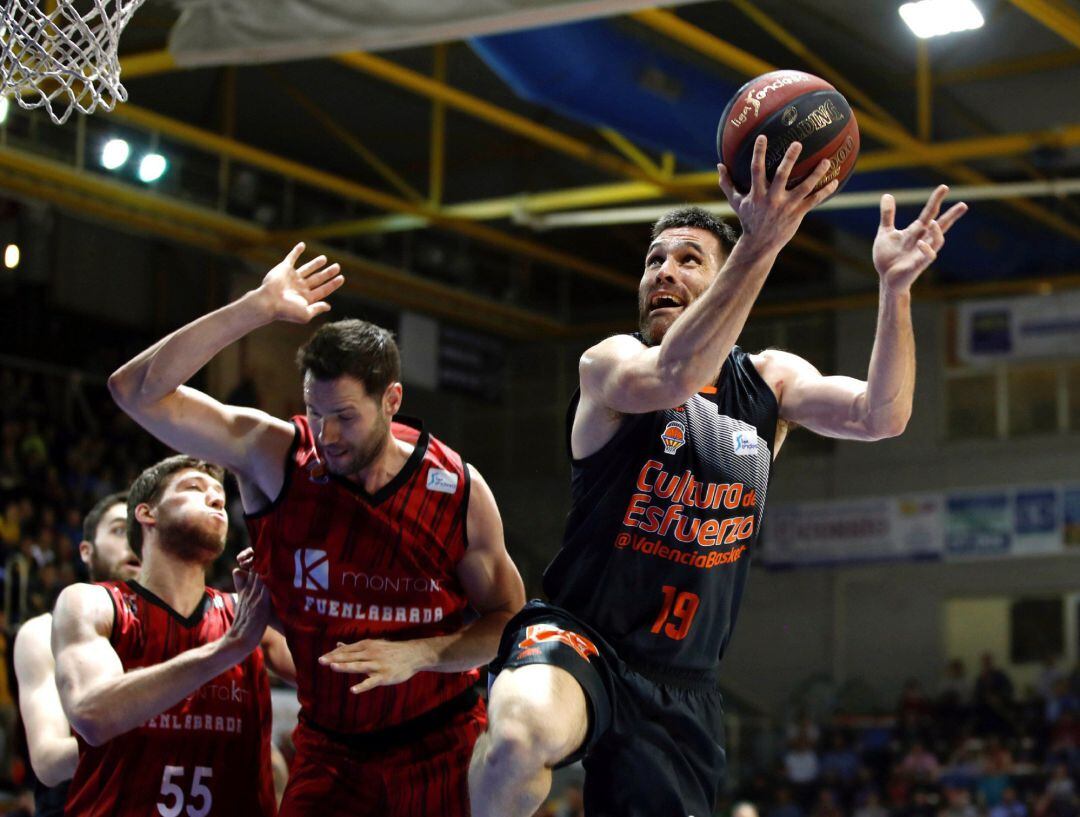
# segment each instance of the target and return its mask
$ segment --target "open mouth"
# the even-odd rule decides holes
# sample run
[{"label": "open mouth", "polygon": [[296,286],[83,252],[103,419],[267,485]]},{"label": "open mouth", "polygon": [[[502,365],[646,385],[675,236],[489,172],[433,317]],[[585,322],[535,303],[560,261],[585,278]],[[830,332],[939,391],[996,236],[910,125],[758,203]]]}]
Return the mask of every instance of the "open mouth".
[{"label": "open mouth", "polygon": [[652,295],[649,301],[649,312],[651,313],[662,309],[679,308],[683,307],[685,303],[682,298],[671,293],[663,292],[657,292]]}]

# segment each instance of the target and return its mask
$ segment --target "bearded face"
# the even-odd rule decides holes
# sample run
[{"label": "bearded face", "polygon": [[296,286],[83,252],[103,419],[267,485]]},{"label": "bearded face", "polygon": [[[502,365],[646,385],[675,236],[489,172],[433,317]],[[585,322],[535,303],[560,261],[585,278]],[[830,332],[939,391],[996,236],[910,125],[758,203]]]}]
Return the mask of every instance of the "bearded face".
[{"label": "bearded face", "polygon": [[355,478],[381,455],[391,441],[390,420],[400,404],[400,385],[392,384],[383,395],[369,395],[361,381],[347,375],[330,380],[318,380],[309,374],[305,378],[304,393],[308,419],[314,435],[319,456],[333,475],[346,478]]},{"label": "bearded face", "polygon": [[97,526],[93,541],[85,541],[80,544],[80,557],[87,563],[91,581],[120,581],[135,578],[139,573],[140,561],[131,549],[126,535],[127,515],[126,503],[120,502],[106,509]]},{"label": "bearded face", "polygon": [[225,492],[220,482],[212,476],[196,469],[185,469],[173,476],[154,510],[154,526],[159,546],[182,561],[209,563],[215,560],[224,550],[229,521],[225,509]]}]

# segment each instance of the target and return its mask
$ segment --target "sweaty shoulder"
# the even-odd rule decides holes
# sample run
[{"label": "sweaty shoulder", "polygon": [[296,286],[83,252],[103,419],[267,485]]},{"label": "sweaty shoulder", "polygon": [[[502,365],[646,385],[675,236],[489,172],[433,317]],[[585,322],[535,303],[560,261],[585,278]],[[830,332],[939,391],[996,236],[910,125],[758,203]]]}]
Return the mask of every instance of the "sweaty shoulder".
[{"label": "sweaty shoulder", "polygon": [[586,350],[579,360],[579,373],[582,396],[586,397],[602,388],[604,380],[616,364],[632,358],[648,348],[640,339],[628,334],[617,334],[609,337]]},{"label": "sweaty shoulder", "polygon": [[52,665],[52,656],[50,643],[53,617],[51,613],[44,613],[27,621],[19,628],[14,645],[14,659],[16,672],[21,674],[25,665],[45,662]]}]

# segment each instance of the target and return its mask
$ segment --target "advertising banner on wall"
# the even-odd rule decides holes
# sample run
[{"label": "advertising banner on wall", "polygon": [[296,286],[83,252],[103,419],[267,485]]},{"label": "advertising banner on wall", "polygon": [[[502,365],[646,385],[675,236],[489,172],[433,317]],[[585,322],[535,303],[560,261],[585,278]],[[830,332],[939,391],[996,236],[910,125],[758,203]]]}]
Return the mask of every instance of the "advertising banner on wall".
[{"label": "advertising banner on wall", "polygon": [[1030,296],[988,301],[971,301],[960,304],[957,313],[957,348],[960,359],[968,363],[983,363],[1007,360],[1071,357],[1080,356],[1080,292],[1060,292],[1045,296]]},{"label": "advertising banner on wall", "polygon": [[892,560],[940,559],[955,560],[1080,553],[1080,485],[1045,485],[959,491],[947,494],[926,494],[868,498],[848,501],[781,504],[770,509],[763,533],[762,563],[770,567],[820,566]]}]

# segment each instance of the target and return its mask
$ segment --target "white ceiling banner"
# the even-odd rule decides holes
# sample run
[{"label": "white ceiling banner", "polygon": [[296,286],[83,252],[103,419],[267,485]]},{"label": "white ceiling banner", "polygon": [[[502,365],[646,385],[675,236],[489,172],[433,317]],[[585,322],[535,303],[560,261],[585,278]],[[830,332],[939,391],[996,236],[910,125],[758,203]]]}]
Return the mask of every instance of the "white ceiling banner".
[{"label": "white ceiling banner", "polygon": [[687,0],[436,0],[203,0],[173,0],[182,12],[170,35],[169,49],[178,64],[188,67],[285,61],[326,56],[353,51],[375,51],[429,44],[570,22],[584,19],[625,14],[645,8],[686,4]]}]

